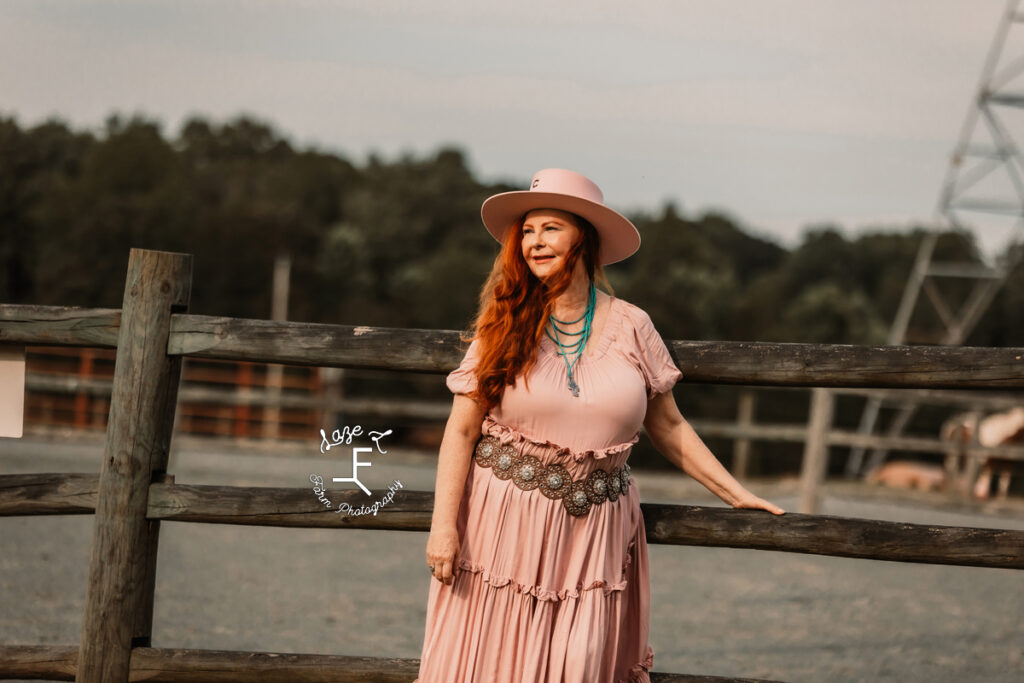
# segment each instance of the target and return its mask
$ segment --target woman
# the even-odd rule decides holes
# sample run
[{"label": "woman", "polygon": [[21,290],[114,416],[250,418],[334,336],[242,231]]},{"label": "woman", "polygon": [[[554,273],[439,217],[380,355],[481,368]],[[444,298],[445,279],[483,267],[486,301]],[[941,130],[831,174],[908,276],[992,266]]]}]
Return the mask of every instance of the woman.
[{"label": "woman", "polygon": [[733,507],[784,511],[747,491],[722,467],[680,415],[670,389],[682,377],[647,315],[639,308],[596,289],[597,280],[607,287],[601,267],[628,257],[639,247],[639,233],[627,219],[604,205],[600,188],[583,176],[563,169],[546,169],[535,174],[529,190],[492,195],[482,206],[483,223],[503,247],[482,293],[473,340],[459,368],[448,375],[447,384],[455,396],[440,450],[433,518],[426,554],[432,577],[419,679],[422,683],[462,681],[648,681],[653,654],[648,644],[649,578],[643,519],[626,460],[643,424],[658,451]]}]

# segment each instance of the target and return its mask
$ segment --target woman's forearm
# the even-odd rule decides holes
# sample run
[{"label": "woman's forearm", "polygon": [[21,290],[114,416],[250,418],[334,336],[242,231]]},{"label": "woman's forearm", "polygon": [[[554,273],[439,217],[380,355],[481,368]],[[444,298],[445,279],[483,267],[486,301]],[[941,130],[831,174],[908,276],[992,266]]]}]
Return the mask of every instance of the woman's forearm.
[{"label": "woman's forearm", "polygon": [[725,502],[734,506],[747,491],[728,471],[707,447],[688,423],[684,420],[675,429],[674,440],[678,445],[678,459],[677,466]]},{"label": "woman's forearm", "polygon": [[457,423],[451,419],[446,427],[439,452],[432,523],[432,528],[455,528],[460,504],[472,456],[472,452],[479,435],[479,424],[473,427],[471,422]]}]

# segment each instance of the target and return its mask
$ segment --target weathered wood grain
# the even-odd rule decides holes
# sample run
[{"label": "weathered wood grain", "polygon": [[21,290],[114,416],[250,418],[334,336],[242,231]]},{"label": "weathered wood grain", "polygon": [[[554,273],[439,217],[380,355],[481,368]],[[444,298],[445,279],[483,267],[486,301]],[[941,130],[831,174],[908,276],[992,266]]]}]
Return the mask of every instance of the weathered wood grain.
[{"label": "weathered wood grain", "polygon": [[[240,683],[258,680],[262,683],[405,683],[415,680],[420,660],[327,655],[155,648],[140,647],[131,651],[129,681],[153,683]],[[77,664],[78,648],[71,646],[0,646],[0,678],[73,681]],[[651,681],[657,683],[772,683],[759,679],[735,678],[651,672]]]},{"label": "weathered wood grain", "polygon": [[652,543],[743,548],[892,561],[952,565],[1024,569],[1024,531],[910,524],[840,517],[791,513],[776,517],[765,511],[650,504],[642,504],[648,541]]},{"label": "weathered wood grain", "polygon": [[360,490],[330,491],[326,496],[334,506],[328,509],[313,492],[311,483],[309,488],[237,487],[203,485],[153,484],[150,491],[148,517],[155,519],[208,523],[311,528],[350,528],[388,530],[428,531],[433,507],[433,493],[398,489],[391,503],[379,508],[377,514],[356,515],[338,512],[338,506],[345,502],[355,508],[381,500],[386,490],[372,491],[370,497]]},{"label": "weathered wood grain", "polygon": [[319,324],[188,315],[176,315],[172,317],[169,353],[201,358],[237,360],[266,361],[290,364],[440,373],[449,371],[458,365],[468,345],[460,342],[458,332],[446,330],[411,329]]},{"label": "weathered wood grain", "polygon": [[3,304],[0,307],[0,343],[8,342],[39,345],[80,346],[107,348],[116,348],[121,318],[121,310],[113,309]]},{"label": "weathered wood grain", "polygon": [[109,418],[93,530],[77,680],[81,683],[103,683],[127,680],[132,643],[149,643],[155,575],[156,547],[159,523],[146,518],[147,498],[153,477],[166,471],[176,395],[180,380],[181,358],[166,354],[170,314],[187,308],[190,293],[192,260],[190,255],[132,249],[130,254],[118,340]]},{"label": "weathered wood grain", "polygon": [[867,346],[748,342],[718,342],[671,341],[666,343],[686,382],[786,386],[970,389],[1003,389],[1024,387],[1024,348],[911,346]]},{"label": "weathered wood grain", "polygon": [[49,646],[0,645],[0,679],[48,680],[73,681],[77,670],[78,646]]},{"label": "weathered wood grain", "polygon": [[64,473],[55,474],[0,475],[0,516],[94,514],[99,488],[99,476],[92,474]]},{"label": "weathered wood grain", "polygon": [[137,648],[132,651],[130,681],[158,683],[188,683],[199,680],[215,683],[236,683],[257,680],[261,683],[369,683],[379,681],[383,683],[405,683],[415,679],[420,661],[412,659],[395,659],[330,655],[173,649]]},{"label": "weathered wood grain", "polygon": [[[897,346],[863,346],[751,342],[707,342],[669,341],[668,346],[685,379],[692,382],[783,386],[859,387],[971,389],[1024,388],[1024,349],[1008,348]],[[460,361],[465,349],[456,331],[357,327],[176,315],[172,320],[172,333],[169,351],[197,357],[441,373],[451,371]]]}]

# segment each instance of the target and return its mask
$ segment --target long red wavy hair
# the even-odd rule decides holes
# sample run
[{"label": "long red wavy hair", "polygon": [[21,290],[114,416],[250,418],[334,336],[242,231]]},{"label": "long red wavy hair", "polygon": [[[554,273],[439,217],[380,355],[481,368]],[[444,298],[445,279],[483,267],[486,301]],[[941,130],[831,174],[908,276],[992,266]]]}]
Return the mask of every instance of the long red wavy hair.
[{"label": "long red wavy hair", "polygon": [[571,213],[580,232],[580,237],[567,253],[564,268],[542,281],[531,272],[522,254],[522,217],[506,229],[501,251],[496,258],[490,274],[481,290],[478,311],[473,326],[473,337],[479,340],[479,357],[475,370],[478,388],[470,395],[488,410],[499,403],[506,386],[514,385],[518,376],[527,374],[536,361],[536,354],[556,298],[567,290],[577,263],[581,258],[589,281],[600,283],[607,292],[613,291],[598,262],[600,239],[596,230],[588,221]]}]

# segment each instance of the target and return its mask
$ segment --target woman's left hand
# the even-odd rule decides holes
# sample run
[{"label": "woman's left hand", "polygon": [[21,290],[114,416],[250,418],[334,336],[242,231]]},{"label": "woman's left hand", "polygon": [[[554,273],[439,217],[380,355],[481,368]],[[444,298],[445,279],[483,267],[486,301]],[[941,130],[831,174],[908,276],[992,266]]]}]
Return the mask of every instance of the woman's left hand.
[{"label": "woman's left hand", "polygon": [[770,512],[776,515],[782,515],[785,511],[777,505],[756,496],[749,492],[745,491],[737,500],[732,503],[733,507],[739,509],[762,509]]}]

